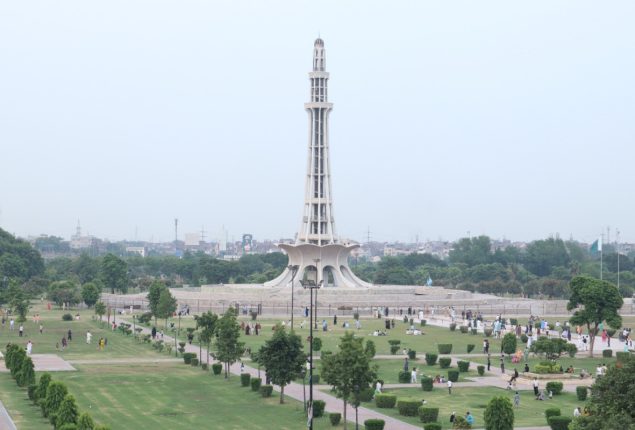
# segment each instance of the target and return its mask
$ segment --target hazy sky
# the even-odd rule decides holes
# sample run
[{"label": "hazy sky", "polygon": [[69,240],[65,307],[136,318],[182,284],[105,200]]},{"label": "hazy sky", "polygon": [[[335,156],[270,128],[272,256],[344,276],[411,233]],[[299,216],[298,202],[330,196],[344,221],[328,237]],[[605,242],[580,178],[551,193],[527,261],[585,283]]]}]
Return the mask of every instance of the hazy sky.
[{"label": "hazy sky", "polygon": [[308,96],[313,41],[319,34],[325,41],[330,79],[332,176],[338,234],[362,241],[369,226],[373,240],[455,239],[470,233],[521,240],[543,238],[553,234],[591,241],[609,226],[622,230],[622,240],[635,241],[635,1],[600,1],[381,1],[44,1],[0,1],[0,227],[19,235],[54,234],[69,238],[79,218],[85,232],[110,239],[172,240],[174,217],[180,220],[180,234],[199,231],[203,225],[210,239],[217,238],[224,224],[230,238],[253,232],[255,239],[292,237],[300,226],[307,144],[307,116],[302,107]]}]

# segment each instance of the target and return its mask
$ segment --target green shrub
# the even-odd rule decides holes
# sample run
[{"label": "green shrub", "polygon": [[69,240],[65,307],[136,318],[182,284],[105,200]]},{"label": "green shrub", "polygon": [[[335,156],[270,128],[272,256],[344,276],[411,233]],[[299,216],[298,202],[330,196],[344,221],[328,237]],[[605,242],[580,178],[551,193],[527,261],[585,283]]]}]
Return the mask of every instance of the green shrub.
[{"label": "green shrub", "polygon": [[456,329],[456,325],[457,327],[456,323],[451,323],[449,327],[450,331],[455,331]]},{"label": "green shrub", "polygon": [[576,354],[578,351],[576,344],[568,343],[566,346],[566,350],[570,357],[571,358],[575,358]]},{"label": "green shrub", "polygon": [[477,371],[479,376],[483,376],[485,372],[485,366],[483,365],[478,365],[477,367]]},{"label": "green shrub", "polygon": [[380,408],[393,408],[395,405],[397,400],[397,396],[393,394],[379,393],[375,395],[375,402],[377,407]]},{"label": "green shrub", "polygon": [[492,398],[487,405],[484,412],[484,416],[485,428],[493,430],[513,430],[514,426],[514,411],[511,402],[507,396],[498,396]]},{"label": "green shrub", "polygon": [[546,383],[546,389],[547,391],[551,391],[554,395],[560,395],[563,389],[563,382],[551,381]]},{"label": "green shrub", "polygon": [[460,328],[460,332],[466,334],[468,333],[468,326],[462,325],[458,328]]},{"label": "green shrub", "polygon": [[68,393],[67,387],[63,383],[56,381],[51,381],[48,385],[45,400],[41,402],[43,413],[45,417],[49,417],[54,416],[57,412],[61,404],[65,397]]},{"label": "green shrub", "polygon": [[380,419],[368,419],[364,421],[364,425],[366,430],[383,430],[385,425],[385,421]]},{"label": "green shrub", "polygon": [[48,373],[44,373],[40,376],[37,388],[35,394],[35,403],[39,404],[39,403],[44,401],[46,397],[46,393],[48,386],[51,381],[51,375]]},{"label": "green shrub", "polygon": [[441,368],[449,368],[451,363],[451,358],[449,357],[443,357],[439,359],[439,364]]},{"label": "green shrub", "polygon": [[397,408],[400,415],[405,416],[418,416],[418,409],[421,404],[420,400],[412,398],[400,398],[397,402]]},{"label": "green shrub", "polygon": [[259,391],[263,398],[264,397],[271,397],[273,390],[273,386],[271,385],[261,385]]},{"label": "green shrub", "polygon": [[420,326],[422,327],[426,326],[427,322],[425,319],[422,319],[420,322]]},{"label": "green shrub", "polygon": [[439,412],[439,408],[432,408],[423,406],[419,406],[418,411],[419,416],[421,422],[425,423],[436,422],[438,418]]},{"label": "green shrub", "polygon": [[510,321],[511,325],[516,326],[518,325],[518,319],[514,318],[510,318]]},{"label": "green shrub", "polygon": [[321,339],[317,337],[314,337],[312,343],[314,352],[315,351],[320,351],[322,347],[323,344]]},{"label": "green shrub", "polygon": [[250,380],[251,390],[257,392],[259,391],[262,381],[262,379],[260,378],[250,378]]},{"label": "green shrub", "polygon": [[568,430],[570,424],[572,420],[572,418],[567,416],[553,416],[548,419],[549,426],[550,426],[552,430]]},{"label": "green shrub", "polygon": [[442,424],[437,422],[432,422],[430,423],[425,423],[424,426],[424,430],[442,430]]},{"label": "green shrub", "polygon": [[389,345],[394,346],[399,346],[401,343],[402,342],[398,339],[389,339],[388,341]]},{"label": "green shrub", "polygon": [[202,362],[201,367],[203,371],[207,371],[208,369],[208,365],[207,363],[203,363]]},{"label": "green shrub", "polygon": [[84,412],[79,417],[77,425],[77,429],[80,430],[94,430],[95,425],[93,420],[92,418],[88,413]]},{"label": "green shrub", "polygon": [[192,359],[196,357],[196,354],[194,353],[183,353],[183,356],[184,364],[190,364],[191,366]]},{"label": "green shrub", "polygon": [[560,365],[556,362],[543,361],[538,364],[534,366],[534,373],[543,374],[552,374],[563,373],[560,369]]},{"label": "green shrub", "polygon": [[624,363],[630,358],[631,354],[630,352],[616,352],[616,358],[617,362]]},{"label": "green shrub", "polygon": [[585,401],[587,398],[588,392],[588,388],[585,386],[578,386],[576,387],[576,391],[577,399],[580,401]]},{"label": "green shrub", "polygon": [[362,402],[371,402],[374,396],[374,390],[371,388],[365,388],[365,389],[359,391],[359,400]]},{"label": "green shrub", "polygon": [[605,358],[611,358],[613,354],[613,350],[611,349],[604,349],[602,352],[602,356]]},{"label": "green shrub", "polygon": [[478,333],[478,332],[477,328],[471,328],[470,333],[473,335],[477,335]]},{"label": "green shrub", "polygon": [[449,370],[448,373],[448,380],[452,381],[453,382],[457,382],[459,378],[459,371],[457,370]]},{"label": "green shrub", "polygon": [[432,391],[433,389],[433,379],[430,377],[426,376],[422,376],[421,378],[421,382],[422,390],[425,391]]},{"label": "green shrub", "polygon": [[73,317],[72,314],[68,313],[62,315],[62,320],[65,321],[73,321]]},{"label": "green shrub", "polygon": [[57,427],[57,430],[78,430],[78,428],[76,424],[72,423],[66,423],[68,424],[64,424],[60,427]]},{"label": "green shrub", "polygon": [[432,366],[436,364],[438,357],[438,355],[433,353],[426,353],[425,356],[425,360],[428,365]]},{"label": "green shrub", "polygon": [[340,423],[341,419],[341,413],[329,413],[329,420],[332,426],[336,426]]},{"label": "green shrub", "polygon": [[365,352],[368,357],[373,358],[376,354],[376,348],[375,343],[371,340],[367,340],[365,344]]},{"label": "green shrub", "polygon": [[198,366],[199,362],[199,361],[198,357],[192,357],[191,360],[190,364],[193,366]]},{"label": "green shrub", "polygon": [[545,416],[548,424],[550,418],[555,416],[559,416],[561,415],[561,411],[560,409],[555,407],[553,407],[545,409]]},{"label": "green shrub", "polygon": [[484,336],[486,337],[490,337],[492,335],[493,331],[493,329],[491,328],[485,328],[484,331]]},{"label": "green shrub", "polygon": [[439,354],[451,354],[452,350],[452,344],[438,344],[437,346]]},{"label": "green shrub", "polygon": [[220,375],[222,371],[223,365],[220,363],[216,363],[212,364],[212,371],[214,375]]},{"label": "green shrub", "polygon": [[242,387],[246,387],[250,386],[250,382],[251,376],[249,373],[241,373],[240,376],[241,385]]},{"label": "green shrub", "polygon": [[508,333],[503,337],[502,344],[502,349],[504,353],[509,355],[514,353],[515,351],[516,353],[517,345],[517,341],[516,337],[514,333]]},{"label": "green shrub", "polygon": [[462,416],[458,414],[455,418],[453,429],[472,429],[471,425],[468,424],[466,419]]},{"label": "green shrub", "polygon": [[321,400],[314,400],[313,403],[313,416],[317,418],[318,417],[322,417],[324,414],[325,406],[325,402]]},{"label": "green shrub", "polygon": [[392,355],[395,355],[400,348],[398,345],[391,345],[390,347],[390,351]]},{"label": "green shrub", "polygon": [[153,316],[152,313],[153,312],[146,312],[137,317],[137,321],[142,324],[146,324],[150,322],[151,321]]},{"label": "green shrub", "polygon": [[354,320],[359,320],[359,312],[354,312],[353,316]]},{"label": "green shrub", "polygon": [[468,344],[467,347],[467,352],[468,354],[472,352],[475,348],[475,345],[473,344]]},{"label": "green shrub", "polygon": [[470,364],[470,362],[469,361],[465,361],[459,360],[457,363],[458,368],[460,372],[468,372]]},{"label": "green shrub", "polygon": [[398,382],[401,383],[409,383],[411,380],[411,373],[407,371],[399,371],[398,378]]},{"label": "green shrub", "polygon": [[522,333],[520,337],[521,342],[525,344],[528,342],[528,336],[524,333]]},{"label": "green shrub", "polygon": [[414,360],[416,359],[416,351],[414,350],[408,350],[408,355],[409,359]]},{"label": "green shrub", "polygon": [[62,402],[59,407],[55,416],[55,428],[59,428],[66,424],[76,424],[79,414],[75,399],[71,394],[67,394]]},{"label": "green shrub", "polygon": [[27,390],[28,398],[33,401],[37,400],[36,399],[36,394],[38,386],[35,384],[30,384],[27,388]]}]

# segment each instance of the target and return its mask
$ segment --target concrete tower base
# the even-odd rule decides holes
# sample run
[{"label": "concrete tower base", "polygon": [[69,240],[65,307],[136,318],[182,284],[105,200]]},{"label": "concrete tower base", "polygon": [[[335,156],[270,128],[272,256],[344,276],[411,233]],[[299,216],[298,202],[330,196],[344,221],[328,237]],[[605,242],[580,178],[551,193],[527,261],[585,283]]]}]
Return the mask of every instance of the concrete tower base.
[{"label": "concrete tower base", "polygon": [[[315,280],[315,275],[318,270],[321,272],[317,278],[323,281],[322,287],[368,288],[373,285],[360,279],[353,273],[348,264],[348,258],[351,251],[360,245],[329,244],[322,246],[306,243],[294,245],[284,244],[277,245],[288,254],[289,266],[297,266],[294,279],[295,286],[299,286],[300,281],[306,279]],[[292,269],[286,268],[281,275],[271,281],[264,283],[265,287],[280,287],[291,286],[293,274]]]}]

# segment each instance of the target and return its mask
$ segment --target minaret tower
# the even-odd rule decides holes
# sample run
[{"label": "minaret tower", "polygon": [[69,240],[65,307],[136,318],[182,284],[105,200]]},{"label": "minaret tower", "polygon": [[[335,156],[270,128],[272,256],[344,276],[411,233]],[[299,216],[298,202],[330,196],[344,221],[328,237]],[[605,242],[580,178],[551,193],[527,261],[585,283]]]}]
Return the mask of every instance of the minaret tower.
[{"label": "minaret tower", "polygon": [[286,287],[303,279],[311,279],[325,287],[371,287],[368,283],[356,277],[350,269],[348,263],[348,258],[351,251],[360,245],[341,244],[336,234],[332,197],[329,150],[329,115],[333,106],[328,100],[328,86],[329,74],[326,70],[326,62],[324,41],[319,38],[314,42],[312,70],[309,74],[310,84],[310,101],[304,105],[309,121],[307,168],[302,222],[294,245],[282,244],[277,245],[287,253],[290,265],[275,279],[264,284],[269,287]]},{"label": "minaret tower", "polygon": [[326,63],[324,44],[323,40],[319,38],[314,42],[313,61],[313,70],[309,74],[311,86],[310,101],[304,105],[309,121],[309,130],[307,168],[303,217],[296,243],[307,243],[322,245],[337,243],[335,224],[333,213],[330,175],[328,118],[334,104],[328,102],[328,85],[329,73],[325,71]]}]

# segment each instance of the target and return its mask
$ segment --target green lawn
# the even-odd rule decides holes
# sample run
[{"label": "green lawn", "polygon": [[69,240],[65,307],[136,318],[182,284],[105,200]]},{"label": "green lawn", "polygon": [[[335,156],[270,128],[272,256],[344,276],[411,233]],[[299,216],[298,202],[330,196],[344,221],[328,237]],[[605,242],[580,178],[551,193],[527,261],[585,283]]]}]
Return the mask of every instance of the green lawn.
[{"label": "green lawn", "polygon": [[[576,376],[582,368],[586,369],[591,375],[595,375],[595,370],[598,364],[604,363],[608,366],[615,363],[615,358],[603,358],[600,354],[596,354],[596,358],[581,357],[571,358],[567,355],[560,358],[557,362],[562,365],[563,369],[567,369],[570,365],[574,366]],[[521,363],[511,363],[511,360],[505,360],[505,366],[506,370],[512,370],[515,368],[521,373],[523,372],[525,363],[523,360]],[[531,372],[535,365],[545,360],[544,358],[536,357],[530,357],[527,362],[530,368]],[[493,369],[500,369],[500,361],[499,357],[492,357],[491,364]],[[470,360],[477,363],[486,364],[487,360],[485,357],[472,357]]]},{"label": "green lawn", "polygon": [[[420,389],[411,388],[405,389],[383,390],[387,392],[393,393],[400,397],[408,397],[421,399],[426,401],[426,406],[439,408],[439,420],[443,425],[445,429],[451,429],[449,418],[452,412],[456,411],[457,415],[464,415],[469,410],[475,417],[475,428],[481,428],[485,425],[483,416],[486,405],[493,396],[508,396],[513,403],[514,392],[502,389],[487,387],[474,387],[472,388],[454,388],[449,396],[446,388],[436,388],[431,392],[425,392]],[[574,408],[578,406],[583,407],[583,402],[577,401],[575,393],[566,393],[556,396],[551,400],[541,401],[534,400],[533,391],[520,391],[521,398],[520,407],[515,409],[515,426],[547,426],[544,416],[544,409],[551,407],[559,407],[564,415],[572,416]],[[375,407],[374,402],[361,404],[362,405],[415,425],[422,425],[418,417],[406,417],[399,415],[397,408],[389,409],[380,409]]]}]

